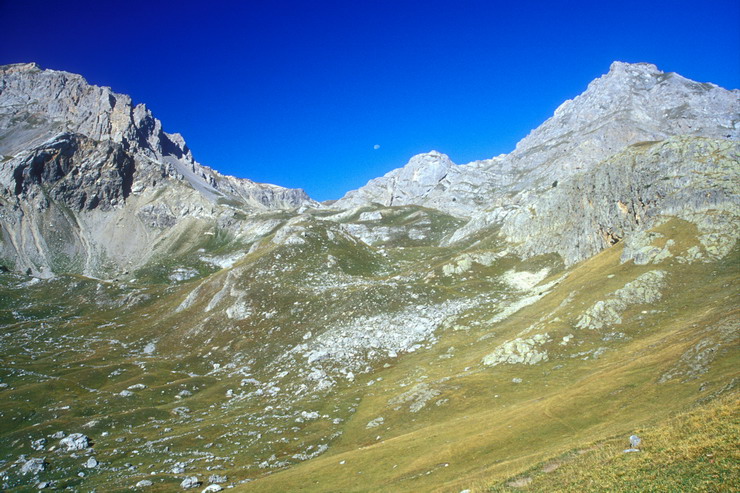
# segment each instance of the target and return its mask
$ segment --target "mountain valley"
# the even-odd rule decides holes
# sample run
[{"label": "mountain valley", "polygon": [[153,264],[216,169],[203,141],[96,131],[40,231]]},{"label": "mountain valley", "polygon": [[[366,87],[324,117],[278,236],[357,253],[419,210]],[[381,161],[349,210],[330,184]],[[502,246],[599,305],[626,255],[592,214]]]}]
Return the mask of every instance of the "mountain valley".
[{"label": "mountain valley", "polygon": [[[22,64],[0,67],[0,460],[2,490],[141,491],[438,491],[731,490],[739,488],[738,345],[740,318],[740,92],[662,72],[652,65],[618,63],[519,143],[512,153],[459,166],[437,150],[415,156],[405,165],[330,204],[316,202],[304,192],[227,176],[196,162],[180,134],[167,134],[148,109],[109,89],[89,85],[81,76]],[[632,433],[644,437],[639,453],[624,453]]]}]

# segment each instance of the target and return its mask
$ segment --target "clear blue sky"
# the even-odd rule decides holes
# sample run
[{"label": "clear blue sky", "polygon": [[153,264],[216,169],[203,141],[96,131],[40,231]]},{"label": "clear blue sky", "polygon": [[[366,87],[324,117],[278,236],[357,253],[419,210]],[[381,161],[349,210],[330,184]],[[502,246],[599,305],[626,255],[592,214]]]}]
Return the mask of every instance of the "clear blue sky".
[{"label": "clear blue sky", "polygon": [[403,164],[414,154],[437,148],[461,164],[511,151],[518,141],[548,117],[561,102],[582,92],[590,81],[607,71],[612,60],[653,62],[663,70],[730,88],[740,87],[740,0],[558,2],[554,1],[390,0],[337,0],[209,2],[0,0],[0,64],[35,61],[43,67],[82,73],[92,84],[105,85],[147,104],[169,132],[182,132],[197,160],[227,174],[304,189],[319,200],[340,197],[346,191]]}]

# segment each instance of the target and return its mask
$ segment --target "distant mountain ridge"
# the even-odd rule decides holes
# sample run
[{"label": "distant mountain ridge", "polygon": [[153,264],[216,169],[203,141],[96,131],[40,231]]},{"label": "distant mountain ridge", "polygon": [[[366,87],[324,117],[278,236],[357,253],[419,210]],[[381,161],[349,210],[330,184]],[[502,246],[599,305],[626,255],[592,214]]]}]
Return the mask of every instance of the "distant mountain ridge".
[{"label": "distant mountain ridge", "polygon": [[661,72],[654,64],[614,62],[607,74],[591,82],[584,93],[561,104],[550,118],[519,142],[511,153],[457,167],[447,156],[436,151],[414,156],[405,167],[396,169],[358,189],[349,192],[333,205],[338,209],[374,203],[385,205],[417,204],[435,208],[464,217],[470,217],[499,203],[522,200],[514,197],[524,191],[545,190],[555,181],[585,172],[597,163],[635,143],[662,140],[675,135],[685,135],[736,140],[740,135],[740,90],[727,90],[713,84],[695,82],[674,73]]},{"label": "distant mountain ridge", "polygon": [[[157,254],[151,245],[170,244],[196,221],[201,229],[216,228],[240,239],[254,217],[272,212],[322,208],[302,190],[288,189],[223,175],[196,162],[181,135],[164,133],[161,124],[143,104],[133,106],[131,98],[104,87],[90,86],[80,75],[42,69],[32,63],[0,67],[0,194],[2,238],[0,260],[12,269],[46,277],[60,272],[79,272],[91,275],[111,275],[142,266]],[[698,83],[672,73],[664,73],[651,64],[613,62],[608,73],[590,83],[585,93],[560,105],[553,116],[520,141],[511,153],[459,166],[437,150],[412,157],[407,166],[391,171],[330,205],[332,210],[349,210],[378,205],[385,207],[417,205],[436,209],[468,222],[443,240],[444,245],[462,241],[481,230],[498,225],[523,256],[557,253],[569,264],[588,258],[631,230],[646,226],[622,221],[617,210],[596,225],[572,202],[580,199],[577,193],[562,194],[562,186],[585,175],[631,146],[681,136],[737,141],[740,132],[740,90],[730,91],[708,83]],[[645,203],[642,191],[633,189],[627,200],[628,218],[659,216],[660,200]],[[548,229],[548,225],[567,219],[579,232],[579,241]],[[634,185],[642,183],[640,175],[621,176]],[[675,163],[669,160],[655,164],[669,170]],[[559,217],[565,209],[576,212],[569,218]],[[556,219],[542,224],[541,217]]]}]

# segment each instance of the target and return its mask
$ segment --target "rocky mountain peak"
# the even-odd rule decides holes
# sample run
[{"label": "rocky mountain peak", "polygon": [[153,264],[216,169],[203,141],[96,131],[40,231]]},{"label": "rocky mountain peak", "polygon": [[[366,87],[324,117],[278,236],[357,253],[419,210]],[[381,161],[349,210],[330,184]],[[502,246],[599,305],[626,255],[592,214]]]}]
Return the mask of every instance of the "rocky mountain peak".
[{"label": "rocky mountain peak", "polygon": [[738,139],[740,135],[740,90],[730,91],[709,83],[695,82],[673,73],[664,73],[651,63],[628,63],[616,61],[612,63],[609,72],[591,82],[582,94],[561,104],[551,117],[521,140],[510,154],[464,166],[446,167],[442,164],[425,167],[423,186],[418,186],[413,171],[423,162],[436,162],[432,154],[416,156],[405,166],[389,173],[348,194],[336,204],[340,206],[377,202],[387,205],[399,203],[425,205],[461,216],[469,216],[499,206],[504,197],[507,203],[517,203],[516,195],[526,190],[547,190],[552,184],[586,172],[596,164],[635,143],[661,140],[680,135],[727,139]]},{"label": "rocky mountain peak", "polygon": [[153,158],[160,158],[171,152],[180,155],[188,154],[183,148],[174,144],[172,137],[163,132],[161,124],[144,104],[135,105],[129,96],[113,92],[111,88],[91,85],[80,75],[54,70],[41,70],[36,63],[8,65],[1,67],[2,87],[0,94],[0,121],[3,137],[0,147],[0,154],[12,155],[19,150],[36,145],[62,132],[77,133],[97,141],[109,141],[123,145],[127,149],[145,153]]},{"label": "rocky mountain peak", "polygon": [[653,64],[644,62],[633,63],[618,61],[614,61],[610,66],[608,75],[644,73],[647,74],[662,74],[663,72],[659,70],[657,66]]},{"label": "rocky mountain peak", "polygon": [[0,239],[0,258],[17,269],[47,277],[56,272],[73,271],[96,275],[103,270],[114,271],[146,261],[152,253],[146,244],[153,238],[167,236],[169,230],[194,219],[226,228],[232,227],[233,216],[276,210],[291,210],[304,206],[318,206],[303,190],[286,188],[225,176],[195,161],[182,135],[165,133],[161,123],[144,104],[134,104],[131,97],[113,92],[111,88],[91,85],[80,75],[54,70],[43,70],[35,63],[0,66]]},{"label": "rocky mountain peak", "polygon": [[[80,75],[54,70],[41,70],[36,63],[7,65],[0,67],[0,154],[7,160],[37,147],[46,147],[60,135],[76,134],[95,142],[117,145],[136,158],[137,163],[132,190],[136,192],[162,182],[162,178],[185,181],[211,201],[237,199],[259,208],[291,208],[314,202],[302,191],[260,185],[248,180],[227,178],[213,170],[196,162],[181,135],[164,132],[161,123],[144,104],[134,104],[130,96],[113,92],[111,88],[91,85]],[[15,171],[8,169],[0,174],[6,176],[18,175]],[[7,169],[14,161],[2,165]]]},{"label": "rocky mountain peak", "polygon": [[455,165],[447,155],[435,150],[429,152],[418,154],[412,157],[406,165],[402,168],[408,171],[413,170],[413,178],[417,181],[423,177],[422,170],[431,172],[436,175],[443,174],[451,167]]},{"label": "rocky mountain peak", "polygon": [[456,166],[447,155],[435,150],[429,152],[418,154],[412,157],[405,166],[391,171],[382,177],[371,180],[366,186],[354,191],[349,192],[334,205],[339,208],[347,208],[368,203],[377,203],[387,206],[412,204],[415,198],[424,196],[436,186]]}]

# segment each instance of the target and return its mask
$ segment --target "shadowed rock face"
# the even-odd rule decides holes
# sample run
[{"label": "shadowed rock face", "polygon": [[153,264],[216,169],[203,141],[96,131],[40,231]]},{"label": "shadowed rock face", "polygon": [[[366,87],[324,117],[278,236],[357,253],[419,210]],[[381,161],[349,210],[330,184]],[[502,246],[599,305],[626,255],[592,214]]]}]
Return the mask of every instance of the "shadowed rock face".
[{"label": "shadowed rock face", "polygon": [[40,189],[45,188],[50,199],[57,201],[75,211],[91,210],[97,208],[108,210],[123,201],[130,195],[135,169],[135,160],[121,145],[108,142],[104,143],[97,143],[79,134],[61,134],[56,138],[28,153],[13,171],[13,176],[15,183],[14,192],[16,196],[23,196],[27,201],[43,195]]}]

